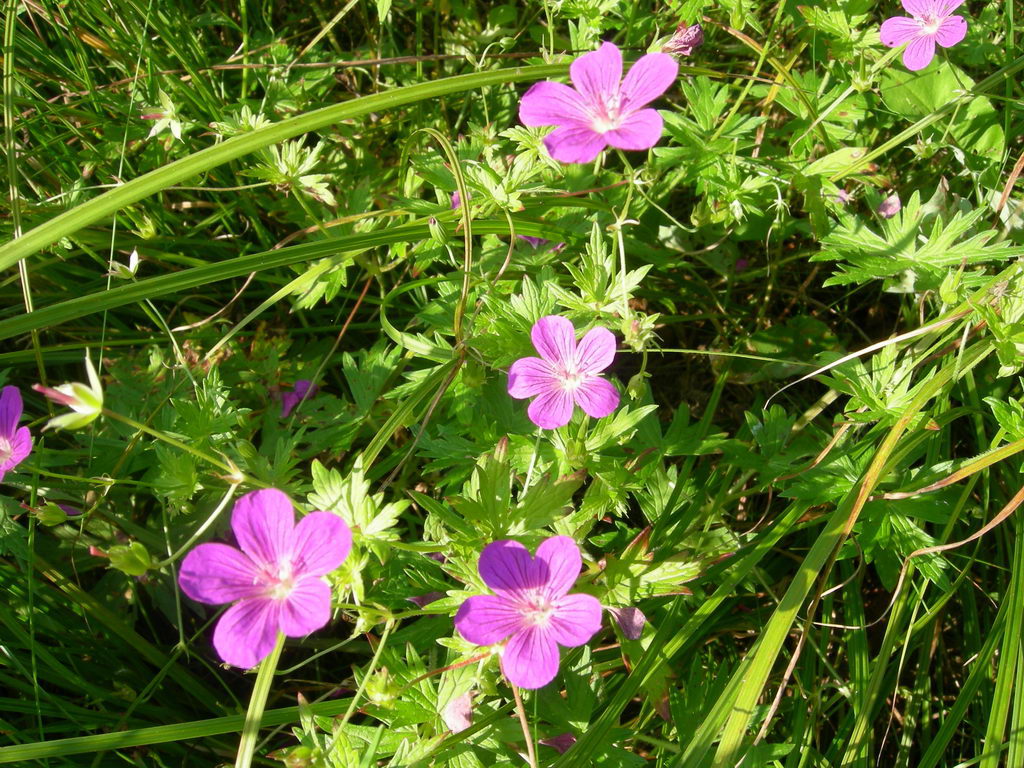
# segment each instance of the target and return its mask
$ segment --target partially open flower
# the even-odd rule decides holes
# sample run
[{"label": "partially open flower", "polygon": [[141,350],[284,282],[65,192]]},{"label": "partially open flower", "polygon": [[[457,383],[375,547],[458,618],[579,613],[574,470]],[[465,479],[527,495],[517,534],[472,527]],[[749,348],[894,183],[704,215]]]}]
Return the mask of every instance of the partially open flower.
[{"label": "partially open flower", "polygon": [[89,385],[78,382],[65,383],[55,388],[45,387],[36,383],[32,388],[56,403],[69,407],[73,412],[51,418],[45,426],[44,430],[52,428],[79,429],[89,424],[99,416],[103,409],[104,397],[100,380],[87,351],[85,361]]}]

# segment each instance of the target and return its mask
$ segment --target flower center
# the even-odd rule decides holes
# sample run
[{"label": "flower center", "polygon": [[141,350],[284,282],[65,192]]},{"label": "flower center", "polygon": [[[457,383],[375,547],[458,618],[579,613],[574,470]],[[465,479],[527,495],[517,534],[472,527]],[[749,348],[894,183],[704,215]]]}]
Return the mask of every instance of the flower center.
[{"label": "flower center", "polygon": [[266,596],[276,600],[284,600],[288,598],[294,589],[295,585],[295,579],[290,562],[281,564],[276,574],[271,572],[265,572],[264,577],[264,581],[266,588]]},{"label": "flower center", "polygon": [[934,14],[930,13],[920,17],[922,35],[930,36],[934,36],[938,31],[942,23],[943,19]]},{"label": "flower center", "polygon": [[534,593],[523,598],[520,609],[523,620],[528,626],[545,627],[550,623],[550,618],[555,608],[554,604],[545,596],[538,593]]},{"label": "flower center", "polygon": [[599,101],[591,105],[591,128],[596,132],[602,134],[620,127],[622,120],[620,112],[620,95],[616,94],[607,101]]},{"label": "flower center", "polygon": [[13,447],[11,442],[7,437],[0,435],[0,465],[4,464],[10,459],[13,454]]},{"label": "flower center", "polygon": [[575,392],[582,384],[586,377],[584,373],[580,371],[573,365],[566,365],[561,368],[559,372],[559,379],[564,390],[570,393]]}]

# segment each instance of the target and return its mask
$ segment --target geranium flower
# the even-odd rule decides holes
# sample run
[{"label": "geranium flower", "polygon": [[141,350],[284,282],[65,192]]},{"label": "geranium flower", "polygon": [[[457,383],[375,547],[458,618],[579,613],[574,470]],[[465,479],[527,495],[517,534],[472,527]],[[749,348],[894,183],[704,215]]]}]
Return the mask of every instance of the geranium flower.
[{"label": "geranium flower", "polygon": [[909,71],[917,71],[927,66],[934,57],[936,42],[943,47],[951,47],[964,39],[968,26],[965,18],[951,13],[962,4],[964,0],[902,0],[903,7],[912,17],[896,16],[884,21],[881,26],[880,37],[883,44],[890,48],[909,43],[903,53],[903,62]]},{"label": "geranium flower", "polygon": [[295,382],[293,391],[282,393],[280,397],[282,406],[281,417],[284,418],[288,417],[292,410],[303,401],[313,397],[319,389],[312,381],[306,380],[299,380]]},{"label": "geranium flower", "polygon": [[30,454],[32,446],[32,438],[28,427],[17,427],[22,414],[23,406],[19,388],[9,384],[0,391],[0,481],[5,474],[16,467]]},{"label": "geranium flower", "polygon": [[536,397],[528,408],[528,416],[536,425],[546,429],[561,427],[570,421],[574,405],[579,405],[585,413],[598,419],[611,413],[619,405],[619,395],[614,386],[598,375],[612,363],[616,348],[615,336],[608,330],[601,327],[592,328],[577,345],[573,324],[561,316],[542,317],[531,329],[531,340],[540,357],[519,358],[510,368],[508,390],[511,396],[518,399]]},{"label": "geranium flower", "polygon": [[645,150],[655,145],[662,134],[663,120],[656,110],[644,107],[665,92],[677,77],[678,65],[671,56],[661,53],[646,54],[637,61],[623,80],[621,51],[613,44],[605,41],[598,50],[580,56],[570,65],[570,75],[575,88],[551,81],[536,83],[522,97],[519,112],[520,121],[527,126],[559,126],[543,140],[552,158],[564,163],[586,163],[592,161],[607,146],[628,150]]},{"label": "geranium flower", "polygon": [[492,645],[507,639],[501,658],[501,669],[508,680],[521,688],[532,689],[543,687],[556,676],[559,665],[558,646],[575,647],[587,643],[601,626],[601,606],[595,597],[584,594],[567,594],[580,573],[582,558],[576,543],[568,536],[555,536],[542,541],[533,559],[521,543],[511,540],[501,540],[490,543],[481,553],[478,568],[484,581],[496,594],[469,597],[462,605],[454,618],[455,627],[468,641],[481,645]]},{"label": "geranium flower", "polygon": [[211,604],[235,603],[220,618],[214,632],[213,643],[220,657],[229,664],[245,669],[253,667],[272,651],[279,631],[290,637],[302,637],[326,625],[331,615],[331,586],[321,577],[339,567],[351,549],[352,534],[345,522],[334,513],[314,511],[295,524],[292,502],[281,490],[267,489],[244,494],[233,507],[231,526],[241,549],[221,543],[201,543],[183,559],[178,582],[186,595],[196,601]]}]

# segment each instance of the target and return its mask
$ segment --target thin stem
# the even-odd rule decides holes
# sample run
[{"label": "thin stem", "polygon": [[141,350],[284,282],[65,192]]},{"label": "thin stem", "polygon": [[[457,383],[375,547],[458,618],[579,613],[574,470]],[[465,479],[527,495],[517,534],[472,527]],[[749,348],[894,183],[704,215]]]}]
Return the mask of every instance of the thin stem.
[{"label": "thin stem", "polygon": [[239,485],[244,483],[260,487],[267,487],[265,483],[258,481],[242,472],[239,468],[224,462],[209,454],[128,417],[103,407],[101,412],[104,416],[121,422],[170,445],[187,452],[225,471],[233,485]]},{"label": "thin stem", "polygon": [[274,648],[260,665],[244,723],[234,768],[250,768],[260,726],[269,693],[285,638],[284,633],[278,632]]},{"label": "thin stem", "polygon": [[156,564],[154,568],[159,569],[167,566],[174,562],[192,546],[219,517],[239,485],[233,482],[224,495],[217,507],[207,519],[179,549],[165,559]]},{"label": "thin stem", "polygon": [[512,690],[520,723],[525,737],[529,764],[531,768],[537,768],[537,763],[535,749],[521,696],[517,686],[511,685]]}]

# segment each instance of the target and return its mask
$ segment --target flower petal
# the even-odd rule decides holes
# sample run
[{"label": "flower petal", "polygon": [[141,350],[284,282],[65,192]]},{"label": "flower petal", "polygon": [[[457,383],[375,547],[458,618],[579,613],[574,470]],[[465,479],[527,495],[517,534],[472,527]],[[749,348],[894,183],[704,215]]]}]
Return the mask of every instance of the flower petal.
[{"label": "flower petal", "polygon": [[641,57],[628,72],[621,85],[621,108],[624,113],[639,109],[660,96],[673,84],[678,74],[678,64],[670,55],[662,53],[651,53]]},{"label": "flower petal", "polygon": [[968,26],[966,20],[961,16],[957,15],[948,17],[943,21],[938,30],[935,37],[936,42],[943,47],[947,48],[957,44],[963,40],[967,33]]},{"label": "flower petal", "polygon": [[590,126],[583,126],[565,125],[548,134],[543,141],[551,157],[562,163],[588,163],[593,161],[607,145],[604,135],[595,131]]},{"label": "flower petal", "polygon": [[498,540],[487,545],[481,553],[478,565],[479,572],[485,584],[494,591],[514,594],[520,591],[543,586],[547,581],[547,568],[536,564],[524,545],[514,540]]},{"label": "flower petal", "polygon": [[10,440],[14,435],[23,410],[23,404],[19,388],[12,385],[4,386],[0,395],[0,435]]},{"label": "flower petal", "polygon": [[303,575],[321,576],[338,568],[349,554],[352,542],[352,532],[342,518],[330,512],[316,511],[304,516],[296,526],[293,533],[292,556],[293,573],[297,577]]},{"label": "flower petal", "polygon": [[501,658],[501,667],[504,674],[512,684],[525,689],[535,689],[543,687],[551,681],[558,672],[559,660],[558,646],[546,631],[535,627],[531,627],[514,634],[506,646]]},{"label": "flower petal", "polygon": [[571,420],[573,408],[573,395],[563,389],[544,393],[540,395],[529,404],[527,413],[532,422],[543,429],[553,429],[564,426]]},{"label": "flower petal", "polygon": [[659,140],[663,131],[663,119],[655,109],[643,109],[631,114],[623,120],[619,128],[608,131],[603,136],[609,145],[624,150],[645,150],[654,146]]},{"label": "flower petal", "polygon": [[590,330],[579,343],[576,351],[578,368],[581,373],[597,373],[603,371],[612,363],[616,350],[617,344],[614,334],[605,327],[595,327]]},{"label": "flower petal", "polygon": [[276,567],[290,556],[292,549],[292,536],[295,523],[293,506],[286,494],[279,490],[270,488],[244,494],[235,504],[232,515],[232,528],[242,550],[259,566]]},{"label": "flower petal", "polygon": [[11,441],[11,454],[7,460],[0,463],[0,473],[5,472],[14,468],[19,464],[30,454],[32,447],[32,436],[27,426],[16,430]]},{"label": "flower petal", "polygon": [[575,403],[588,415],[595,418],[602,418],[610,414],[618,407],[620,400],[619,394],[613,385],[606,380],[597,376],[592,376],[585,379],[575,391],[574,396]]},{"label": "flower petal", "polygon": [[584,100],[577,91],[564,84],[551,81],[543,81],[535,84],[524,94],[520,102],[519,111],[519,119],[525,126],[571,125],[586,125],[590,120]]},{"label": "flower petal", "polygon": [[543,359],[557,366],[564,366],[573,361],[576,349],[575,330],[571,322],[566,318],[556,315],[551,315],[540,318],[531,328],[531,339],[534,347]]},{"label": "flower petal", "polygon": [[617,608],[609,608],[609,612],[613,615],[623,635],[626,639],[633,640],[639,639],[643,633],[643,629],[647,621],[646,617],[640,609],[632,606]]},{"label": "flower petal", "polygon": [[953,11],[963,4],[964,0],[935,0],[936,8],[936,15],[942,17],[947,17],[951,15]]},{"label": "flower petal", "polygon": [[597,51],[587,53],[574,60],[570,67],[570,76],[575,87],[589,104],[595,105],[612,103],[618,94],[620,81],[622,76],[622,57],[619,48],[611,42],[604,42]]},{"label": "flower petal", "polygon": [[907,69],[913,71],[917,71],[927,67],[934,57],[935,51],[935,38],[930,36],[924,36],[911,41],[903,53],[903,62]]},{"label": "flower petal", "polygon": [[558,389],[561,385],[554,372],[552,365],[543,359],[534,357],[527,357],[515,361],[509,370],[508,391],[510,396],[517,399],[521,399],[534,396],[553,389]]},{"label": "flower petal", "polygon": [[302,637],[325,626],[331,618],[331,588],[323,579],[311,576],[298,579],[292,590],[284,600],[280,601],[279,628],[287,637]]},{"label": "flower petal", "polygon": [[230,608],[222,615],[214,631],[213,643],[221,659],[230,665],[244,669],[252,668],[268,655],[274,647],[278,630],[278,602],[269,598],[243,600]]},{"label": "flower petal", "polygon": [[523,628],[522,616],[515,608],[514,603],[499,596],[487,595],[469,597],[460,607],[454,619],[455,626],[463,637],[470,642],[479,645],[492,645],[501,641]]},{"label": "flower petal", "polygon": [[902,0],[902,5],[907,12],[913,15],[923,16],[934,12],[933,6],[936,4],[936,0]]},{"label": "flower petal", "polygon": [[234,547],[220,543],[205,543],[199,545],[189,552],[183,560],[179,574],[179,584],[186,595],[196,601],[209,604],[218,604],[232,602],[241,599],[261,596],[267,590],[260,571],[250,558]]},{"label": "flower petal", "polygon": [[549,599],[559,598],[567,594],[579,577],[582,565],[582,559],[579,547],[570,536],[555,536],[546,539],[540,544],[536,552],[536,561],[543,566],[541,570],[545,577],[545,592]]},{"label": "flower petal", "polygon": [[880,40],[886,47],[896,47],[916,38],[921,34],[921,24],[917,20],[902,16],[896,16],[888,19],[883,22],[880,29]]},{"label": "flower petal", "polygon": [[560,646],[573,647],[585,644],[601,629],[601,606],[597,598],[586,594],[573,594],[562,597],[557,603],[554,611],[551,616],[548,629],[551,636]]}]

